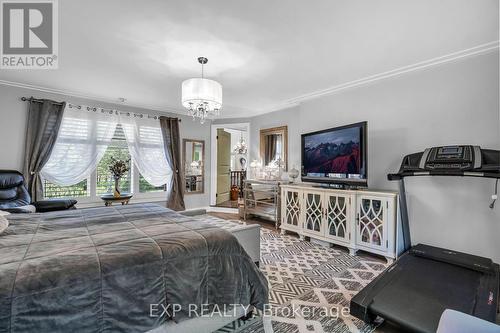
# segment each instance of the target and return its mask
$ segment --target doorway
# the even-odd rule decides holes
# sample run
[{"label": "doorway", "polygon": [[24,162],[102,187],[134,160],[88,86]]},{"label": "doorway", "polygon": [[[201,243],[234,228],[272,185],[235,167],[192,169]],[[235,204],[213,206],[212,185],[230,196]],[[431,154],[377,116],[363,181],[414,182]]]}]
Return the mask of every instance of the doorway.
[{"label": "doorway", "polygon": [[213,124],[211,130],[211,169],[210,206],[229,208],[237,208],[242,203],[243,193],[243,181],[246,177],[249,155],[250,123],[236,123],[234,124]]}]

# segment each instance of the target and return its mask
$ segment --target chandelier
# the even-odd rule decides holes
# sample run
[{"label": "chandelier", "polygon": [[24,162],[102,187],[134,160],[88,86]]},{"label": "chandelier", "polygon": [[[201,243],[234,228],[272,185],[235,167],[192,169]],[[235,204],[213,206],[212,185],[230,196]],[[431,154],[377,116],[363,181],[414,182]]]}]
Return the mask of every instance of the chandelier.
[{"label": "chandelier", "polygon": [[200,117],[200,122],[203,124],[207,118],[212,118],[220,115],[220,109],[222,106],[222,88],[221,84],[213,80],[207,79],[204,78],[204,66],[208,61],[208,59],[204,57],[199,57],[198,60],[202,67],[202,71],[201,78],[194,78],[186,80],[182,82],[182,104],[188,111],[188,115],[193,117],[193,120]]},{"label": "chandelier", "polygon": [[247,145],[243,137],[242,132],[238,143],[234,146],[233,151],[234,153],[239,154],[246,154],[248,149]]}]

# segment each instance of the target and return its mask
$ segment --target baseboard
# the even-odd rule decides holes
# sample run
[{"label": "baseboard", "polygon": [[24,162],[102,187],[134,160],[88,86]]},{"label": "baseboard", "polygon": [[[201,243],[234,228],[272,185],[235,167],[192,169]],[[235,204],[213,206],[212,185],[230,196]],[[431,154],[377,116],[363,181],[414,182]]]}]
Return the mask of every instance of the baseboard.
[{"label": "baseboard", "polygon": [[218,206],[208,206],[210,207],[206,207],[207,212],[216,212],[223,213],[238,214],[238,208],[216,207]]}]

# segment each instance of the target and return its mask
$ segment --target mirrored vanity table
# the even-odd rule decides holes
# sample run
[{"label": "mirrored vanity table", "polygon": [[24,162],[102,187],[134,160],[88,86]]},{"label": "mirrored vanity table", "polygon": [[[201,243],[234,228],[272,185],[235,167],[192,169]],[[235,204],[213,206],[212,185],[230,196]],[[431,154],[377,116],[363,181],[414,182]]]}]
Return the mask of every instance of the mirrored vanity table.
[{"label": "mirrored vanity table", "polygon": [[287,183],[287,182],[268,180],[259,180],[252,179],[244,181],[244,190],[243,188],[244,204],[243,219],[246,220],[249,216],[254,215],[275,222],[275,228],[278,229],[280,222],[280,216],[281,212],[280,207],[280,184]]},{"label": "mirrored vanity table", "polygon": [[203,140],[189,139],[183,139],[183,159],[184,163],[185,185],[185,194],[199,194],[204,193],[204,166],[205,158],[204,154],[205,150],[205,143]]},{"label": "mirrored vanity table", "polygon": [[251,166],[252,170],[252,179],[244,180],[243,196],[244,200],[243,215],[244,220],[250,215],[254,215],[274,222],[277,230],[279,226],[281,218],[280,191],[280,185],[287,184],[291,182],[281,180],[282,172],[287,170],[288,138],[288,131],[287,126],[276,127],[260,130],[260,160],[261,169]]}]

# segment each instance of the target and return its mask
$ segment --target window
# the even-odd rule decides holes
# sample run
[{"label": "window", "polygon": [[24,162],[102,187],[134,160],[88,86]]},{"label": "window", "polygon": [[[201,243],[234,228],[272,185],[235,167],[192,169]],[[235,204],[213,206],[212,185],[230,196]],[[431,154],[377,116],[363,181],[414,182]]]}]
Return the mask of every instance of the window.
[{"label": "window", "polygon": [[[70,105],[66,108],[56,143],[49,160],[42,170],[41,175],[44,180],[44,196],[48,198],[67,197],[78,197],[80,202],[96,202],[103,193],[113,193],[115,181],[110,172],[109,167],[113,159],[129,160],[129,172],[120,179],[119,187],[122,192],[134,193],[134,198],[162,197],[167,189],[167,185],[155,186],[171,180],[172,171],[165,157],[163,142],[159,120],[155,117],[118,112],[114,110],[106,110],[95,108]],[[55,184],[69,185],[71,186],[60,186]]]},{"label": "window", "polygon": [[105,193],[112,193],[114,188],[114,179],[109,170],[112,158],[123,160],[129,160],[129,172],[120,179],[119,186],[121,192],[132,192],[132,166],[133,166],[122,126],[119,123],[116,127],[114,135],[103,157],[99,163],[96,170],[97,182],[96,191],[99,196]]},{"label": "window", "polygon": [[77,184],[69,186],[60,186],[53,184],[46,180],[44,182],[44,198],[54,198],[73,197],[77,198],[82,197],[86,197],[89,195],[88,186],[88,180],[86,179]]},{"label": "window", "polygon": [[156,187],[147,182],[141,174],[139,177],[139,192],[143,193],[154,192],[159,192],[166,191],[166,185]]},{"label": "window", "polygon": [[[162,192],[166,191],[166,185],[156,187],[147,182],[134,165],[129,151],[123,128],[120,124],[117,124],[114,134],[103,156],[91,178],[84,180],[77,184],[69,186],[59,186],[46,180],[44,182],[44,198],[56,198],[71,197],[78,198],[91,197],[89,186],[90,182],[95,179],[96,197],[106,193],[112,193],[114,188],[114,180],[109,171],[109,166],[112,158],[124,160],[129,160],[129,173],[120,179],[119,186],[121,191],[132,193],[136,192],[143,193],[149,193]],[[134,191],[134,183],[133,185],[134,174],[139,175],[138,186],[138,191]]]}]

